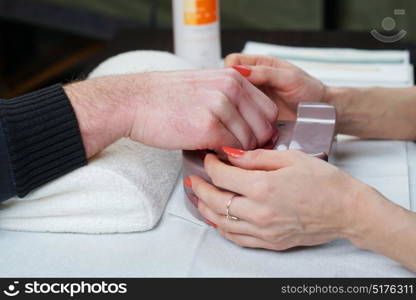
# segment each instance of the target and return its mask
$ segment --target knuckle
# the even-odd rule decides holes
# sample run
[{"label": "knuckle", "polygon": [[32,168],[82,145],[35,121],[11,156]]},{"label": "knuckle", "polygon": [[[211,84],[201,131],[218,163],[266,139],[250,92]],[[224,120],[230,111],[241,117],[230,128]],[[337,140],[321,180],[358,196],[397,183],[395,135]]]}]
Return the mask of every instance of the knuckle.
[{"label": "knuckle", "polygon": [[279,113],[279,109],[277,104],[273,102],[273,105],[271,107],[271,113],[270,111],[271,116],[274,121],[278,119]]},{"label": "knuckle", "polygon": [[212,115],[210,115],[206,118],[205,123],[205,127],[204,134],[207,135],[211,135],[217,131],[221,126],[221,124],[220,120],[216,117]]},{"label": "knuckle", "polygon": [[274,215],[270,210],[266,209],[261,209],[256,212],[253,213],[253,220],[258,226],[263,227],[267,227],[273,223]]},{"label": "knuckle", "polygon": [[261,159],[265,151],[264,149],[255,149],[257,150],[249,151],[248,153],[250,157],[248,158],[254,161],[257,161]]},{"label": "knuckle", "polygon": [[276,234],[274,232],[270,231],[265,231],[260,234],[260,238],[264,240],[269,242],[273,242],[276,238]]},{"label": "knuckle", "polygon": [[263,172],[259,171],[253,171],[253,175],[255,175],[256,180],[252,185],[250,193],[250,198],[254,199],[252,200],[260,201],[260,202],[264,201],[271,192],[273,188],[271,184],[269,184],[269,180],[263,174]]},{"label": "knuckle", "polygon": [[212,98],[211,103],[212,106],[214,110],[215,111],[219,113],[226,111],[229,104],[229,100],[226,95],[222,94],[224,93],[219,93],[217,97]]},{"label": "knuckle", "polygon": [[220,186],[221,182],[221,181],[218,177],[214,175],[214,176],[211,177],[211,179],[212,183],[216,186]]},{"label": "knuckle", "polygon": [[288,79],[293,82],[296,81],[294,82],[301,80],[304,74],[302,70],[298,68],[292,68],[294,69],[290,69],[289,72],[287,72]]},{"label": "knuckle", "polygon": [[232,53],[232,54],[227,55],[225,59],[226,65],[229,65],[234,63],[238,61],[240,54],[236,53]]},{"label": "knuckle", "polygon": [[227,90],[230,95],[234,96],[239,94],[242,87],[237,73],[239,73],[233,69],[227,72],[230,72],[230,75],[224,78],[224,80],[223,84],[225,85],[225,89]]},{"label": "knuckle", "polygon": [[198,134],[197,141],[204,145],[204,149],[213,149],[219,145],[221,144],[221,142],[224,138],[224,128],[222,124],[217,118],[213,117],[212,118],[208,118],[205,122],[204,127],[200,129],[200,131]]}]

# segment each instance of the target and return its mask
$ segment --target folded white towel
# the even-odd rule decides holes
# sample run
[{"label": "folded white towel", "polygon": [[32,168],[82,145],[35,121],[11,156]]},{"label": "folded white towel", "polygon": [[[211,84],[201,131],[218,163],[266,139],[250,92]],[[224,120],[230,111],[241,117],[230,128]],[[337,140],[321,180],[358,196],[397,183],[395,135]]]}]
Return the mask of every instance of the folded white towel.
[{"label": "folded white towel", "polygon": [[[163,210],[176,182],[181,166],[181,156],[179,151],[169,151],[152,148],[126,139],[122,139],[109,147],[90,161],[89,165],[74,171],[32,192],[23,199],[15,198],[9,200],[0,205],[0,229],[28,231],[63,232],[98,233],[127,232],[148,230],[154,227],[161,217]],[[136,51],[119,55],[104,62],[91,73],[92,77],[114,74],[119,74],[146,71],[185,69],[192,69],[190,65],[172,54],[152,51]]]}]

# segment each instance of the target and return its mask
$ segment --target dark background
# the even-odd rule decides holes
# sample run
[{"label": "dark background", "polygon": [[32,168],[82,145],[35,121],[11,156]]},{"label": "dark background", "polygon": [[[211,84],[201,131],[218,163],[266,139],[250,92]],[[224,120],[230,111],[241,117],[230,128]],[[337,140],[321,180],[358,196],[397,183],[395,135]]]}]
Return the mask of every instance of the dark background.
[{"label": "dark background", "polygon": [[[0,0],[0,97],[10,98],[56,82],[66,82],[83,78],[97,63],[114,54],[133,49],[153,49],[172,50],[171,13],[171,0]],[[416,1],[411,0],[241,0],[221,0],[221,14],[223,54],[242,50],[245,40],[254,40],[281,44],[305,46],[341,46],[339,47],[409,49],[414,53],[413,45],[416,41]],[[369,33],[373,28],[382,32],[381,23],[385,17],[393,17],[397,23],[396,32],[404,28],[408,33],[405,39],[393,44],[385,44],[375,40]],[[404,9],[407,14],[398,16],[394,15],[394,9]]]}]

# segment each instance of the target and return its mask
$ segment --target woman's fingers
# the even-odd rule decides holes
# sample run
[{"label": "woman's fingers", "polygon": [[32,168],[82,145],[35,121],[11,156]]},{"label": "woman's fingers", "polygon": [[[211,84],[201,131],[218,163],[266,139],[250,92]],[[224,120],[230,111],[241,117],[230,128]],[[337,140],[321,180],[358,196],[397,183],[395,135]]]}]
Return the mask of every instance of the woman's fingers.
[{"label": "woman's fingers", "polygon": [[215,186],[240,194],[252,199],[256,197],[257,188],[253,188],[256,186],[260,187],[265,181],[266,171],[251,171],[228,165],[221,161],[213,154],[207,154],[204,161],[205,169]]},{"label": "woman's fingers", "polygon": [[[192,186],[193,191],[199,197],[198,206],[198,210],[202,216],[224,236],[228,239],[244,247],[263,248],[277,250],[281,250],[295,246],[300,243],[293,237],[298,228],[291,226],[291,223],[283,222],[280,227],[270,227],[262,220],[261,213],[264,209],[253,201],[241,196],[236,196],[229,192],[221,191],[197,176],[191,176]],[[305,245],[312,245],[317,244],[327,236],[321,238],[315,234],[315,238],[305,239]],[[232,197],[232,201],[229,210],[229,214],[238,218],[238,220],[231,220],[226,217],[226,207],[227,203]]]},{"label": "woman's fingers", "polygon": [[[229,161],[235,166],[243,169],[250,170],[262,170],[271,171],[287,167],[293,165],[297,161],[306,156],[307,155],[303,153],[298,151],[291,150],[283,151],[279,151],[259,149],[251,151],[244,151],[237,149],[231,149],[224,146],[223,150],[228,156]],[[220,166],[214,161],[209,161],[214,165],[212,168],[213,176],[217,176],[217,172],[215,167],[219,168]]]},{"label": "woman's fingers", "polygon": [[274,243],[265,241],[257,237],[249,235],[233,233],[231,232],[225,231],[221,229],[217,229],[218,232],[225,238],[229,240],[242,247],[252,248],[256,248],[274,250],[278,251],[283,250],[290,248],[281,243]]},{"label": "woman's fingers", "polygon": [[198,204],[198,209],[201,215],[207,220],[208,220],[215,225],[217,229],[226,232],[255,236],[260,238],[262,236],[261,232],[262,230],[261,228],[246,220],[240,218],[237,220],[232,220],[228,219],[225,215],[217,214],[209,207],[203,202],[200,201]]},{"label": "woman's fingers", "polygon": [[[223,233],[227,233],[248,236],[250,236],[267,243],[278,243],[284,241],[288,236],[288,231],[283,227],[281,231],[275,230],[270,230],[269,228],[256,225],[250,218],[246,219],[239,217],[234,213],[230,211],[230,215],[238,217],[238,220],[232,220],[228,219],[225,215],[217,213],[213,210],[203,201],[198,201],[198,210],[202,216],[212,224],[215,224],[215,228],[219,231]],[[241,200],[244,197],[239,197],[239,199],[234,199],[237,201]],[[255,213],[256,209],[252,212]]]},{"label": "woman's fingers", "polygon": [[204,162],[205,169],[214,184],[219,187],[248,197],[252,199],[258,198],[260,191],[267,192],[267,186],[269,185],[270,177],[267,171],[272,171],[293,165],[296,161],[302,158],[306,154],[296,151],[280,151],[264,150],[260,149],[252,151],[244,151],[237,149],[232,149],[225,147],[223,149],[228,155],[229,159],[233,166],[226,164],[218,159],[215,155],[211,154],[206,155]]},{"label": "woman's fingers", "polygon": [[[238,221],[233,220],[229,220],[224,214],[219,214],[215,212],[203,201],[198,201],[198,210],[203,217],[208,220],[215,224],[216,224],[217,228],[222,228],[223,230],[230,231],[236,233],[255,232],[251,228],[247,228],[252,226],[249,222],[245,220],[240,217]],[[235,212],[233,215],[230,211],[230,215],[235,216]],[[239,222],[239,224],[236,223]]]},{"label": "woman's fingers", "polygon": [[256,248],[275,250],[284,250],[297,245],[289,241],[282,231],[282,238],[271,236],[267,233],[268,231],[242,219],[236,221],[227,219],[225,216],[217,214],[202,202],[199,202],[198,209],[202,216],[212,224],[223,237],[243,247]]},{"label": "woman's fingers", "polygon": [[295,66],[290,63],[284,60],[279,59],[275,57],[259,55],[251,55],[236,53],[226,56],[224,63],[225,67],[230,67],[234,65],[261,66],[267,66],[277,68],[292,68]]},{"label": "woman's fingers", "polygon": [[254,204],[250,200],[245,197],[240,197],[231,192],[221,191],[216,187],[197,176],[192,176],[190,177],[192,184],[192,189],[201,202],[208,207],[217,214],[225,217],[226,213],[227,204],[233,197],[231,205],[229,209],[229,213],[240,218],[243,218],[255,209]]},{"label": "woman's fingers", "polygon": [[263,66],[250,66],[251,71],[250,75],[246,77],[248,81],[255,85],[260,86],[269,86],[277,90],[282,93],[293,90],[297,87],[296,85],[298,84],[296,80],[294,80],[296,77],[295,70],[289,69],[278,68]]}]

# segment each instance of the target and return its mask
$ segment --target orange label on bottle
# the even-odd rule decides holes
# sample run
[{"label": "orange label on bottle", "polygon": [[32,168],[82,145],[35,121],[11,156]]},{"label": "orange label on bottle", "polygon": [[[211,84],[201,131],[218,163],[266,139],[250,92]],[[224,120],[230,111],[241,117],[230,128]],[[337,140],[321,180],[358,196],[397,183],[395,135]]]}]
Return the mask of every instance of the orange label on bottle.
[{"label": "orange label on bottle", "polygon": [[218,20],[217,12],[217,0],[183,0],[184,8],[184,21],[185,25],[202,25],[212,23]]}]

